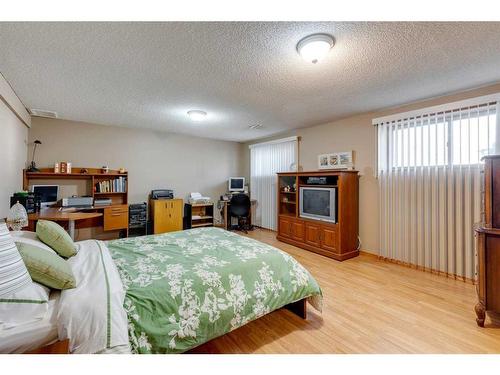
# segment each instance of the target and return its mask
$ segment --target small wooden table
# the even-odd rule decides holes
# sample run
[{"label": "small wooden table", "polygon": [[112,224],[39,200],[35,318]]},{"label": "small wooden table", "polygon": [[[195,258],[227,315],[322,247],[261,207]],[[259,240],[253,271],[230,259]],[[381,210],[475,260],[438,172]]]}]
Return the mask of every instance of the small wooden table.
[{"label": "small wooden table", "polygon": [[68,223],[68,232],[73,241],[75,237],[75,221],[80,220],[89,219],[102,216],[104,214],[97,212],[79,212],[78,209],[67,211],[69,210],[63,210],[60,208],[45,208],[38,212],[30,214],[28,216],[29,221],[33,223],[35,229],[36,227],[36,221],[41,220],[62,221]]}]

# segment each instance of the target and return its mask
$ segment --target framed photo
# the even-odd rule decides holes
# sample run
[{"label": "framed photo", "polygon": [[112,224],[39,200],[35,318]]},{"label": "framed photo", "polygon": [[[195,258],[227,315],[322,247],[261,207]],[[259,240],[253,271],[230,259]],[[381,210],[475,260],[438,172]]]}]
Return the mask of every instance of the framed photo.
[{"label": "framed photo", "polygon": [[329,169],[329,154],[321,154],[323,155],[318,155],[318,169]]},{"label": "framed photo", "polygon": [[335,153],[325,154],[318,155],[318,169],[322,170],[327,169],[347,169],[354,168],[353,161],[353,151],[348,151],[346,152],[339,152]]}]

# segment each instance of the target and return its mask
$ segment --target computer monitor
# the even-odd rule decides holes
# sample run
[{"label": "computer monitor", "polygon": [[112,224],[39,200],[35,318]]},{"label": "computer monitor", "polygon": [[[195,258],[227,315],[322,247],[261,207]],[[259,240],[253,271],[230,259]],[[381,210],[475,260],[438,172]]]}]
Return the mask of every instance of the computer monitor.
[{"label": "computer monitor", "polygon": [[228,189],[231,192],[242,192],[246,189],[244,188],[245,182],[245,178],[243,177],[230,177],[229,180],[229,184]]},{"label": "computer monitor", "polygon": [[40,197],[41,206],[44,207],[57,203],[58,191],[58,185],[32,185],[32,192]]}]

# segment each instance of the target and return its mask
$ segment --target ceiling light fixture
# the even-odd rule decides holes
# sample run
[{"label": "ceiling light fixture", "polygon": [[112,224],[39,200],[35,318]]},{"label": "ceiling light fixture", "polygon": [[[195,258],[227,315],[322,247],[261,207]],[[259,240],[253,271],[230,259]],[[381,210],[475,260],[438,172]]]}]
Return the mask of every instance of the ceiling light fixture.
[{"label": "ceiling light fixture", "polygon": [[202,121],[206,118],[207,114],[207,112],[200,110],[191,110],[187,112],[187,113],[191,120],[197,122]]},{"label": "ceiling light fixture", "polygon": [[333,46],[335,42],[333,36],[326,34],[314,34],[306,37],[300,40],[297,45],[297,51],[302,58],[307,61],[315,64],[325,57]]},{"label": "ceiling light fixture", "polygon": [[261,124],[251,124],[253,125],[249,125],[249,129],[252,129],[253,130],[262,128],[264,126]]}]

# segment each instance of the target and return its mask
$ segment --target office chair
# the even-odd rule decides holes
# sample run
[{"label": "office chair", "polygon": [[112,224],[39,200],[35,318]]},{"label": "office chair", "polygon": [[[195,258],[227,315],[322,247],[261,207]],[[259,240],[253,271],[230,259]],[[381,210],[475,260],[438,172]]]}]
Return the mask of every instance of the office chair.
[{"label": "office chair", "polygon": [[233,194],[230,202],[229,211],[229,218],[236,217],[238,218],[238,225],[236,229],[244,231],[245,233],[249,233],[247,231],[252,229],[252,225],[249,225],[250,214],[251,204],[249,196],[245,194]]}]

